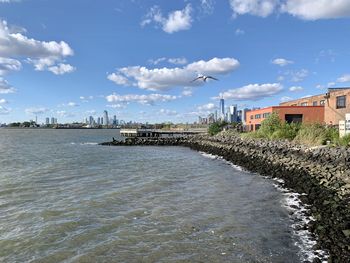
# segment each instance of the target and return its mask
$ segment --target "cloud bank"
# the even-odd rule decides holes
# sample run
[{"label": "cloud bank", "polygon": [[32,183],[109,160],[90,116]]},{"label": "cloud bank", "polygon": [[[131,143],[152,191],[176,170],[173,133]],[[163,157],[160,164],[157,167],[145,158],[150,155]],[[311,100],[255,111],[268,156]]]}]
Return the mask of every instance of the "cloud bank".
[{"label": "cloud bank", "polygon": [[115,84],[125,86],[134,86],[143,89],[154,91],[163,91],[175,87],[197,86],[204,84],[200,82],[191,82],[198,74],[213,75],[220,75],[227,74],[237,69],[240,65],[239,61],[233,58],[216,58],[206,61],[202,60],[191,63],[181,68],[177,67],[173,68],[166,68],[168,67],[150,69],[142,66],[132,66],[119,68],[113,73],[108,75],[107,78],[115,83]]}]

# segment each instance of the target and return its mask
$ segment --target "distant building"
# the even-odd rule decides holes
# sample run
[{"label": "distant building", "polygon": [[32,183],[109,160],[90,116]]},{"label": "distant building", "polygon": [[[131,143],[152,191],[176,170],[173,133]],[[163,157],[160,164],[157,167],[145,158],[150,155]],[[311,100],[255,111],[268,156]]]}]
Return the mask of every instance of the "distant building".
[{"label": "distant building", "polygon": [[237,122],[242,122],[242,110],[237,110]]},{"label": "distant building", "polygon": [[103,118],[105,122],[104,125],[108,126],[109,122],[108,114],[107,110],[104,110],[103,114]]},{"label": "distant building", "polygon": [[222,99],[224,98],[220,99],[220,103],[219,107],[220,113],[220,118],[222,121],[225,120],[225,110],[224,106],[225,107],[224,103],[224,99]]},{"label": "distant building", "polygon": [[101,125],[101,118],[99,116],[97,119],[97,125]]},{"label": "distant building", "polygon": [[237,105],[231,105],[229,108],[230,118],[229,122],[238,122],[237,107]]},{"label": "distant building", "polygon": [[117,119],[115,114],[113,117],[113,125],[117,125]]},{"label": "distant building", "polygon": [[45,124],[48,125],[50,124],[50,119],[51,118],[47,117],[46,118]]},{"label": "distant building", "polygon": [[274,112],[278,114],[281,120],[289,123],[293,122],[298,123],[323,123],[324,117],[324,106],[274,106],[266,108],[249,111],[246,114],[247,119],[246,122],[246,129],[249,131],[255,131],[259,129],[263,120],[264,120]]},{"label": "distant building", "polygon": [[89,116],[89,125],[92,126],[94,125],[94,120],[93,116]]},{"label": "distant building", "polygon": [[51,123],[52,125],[55,124],[55,118],[53,117],[51,117]]}]

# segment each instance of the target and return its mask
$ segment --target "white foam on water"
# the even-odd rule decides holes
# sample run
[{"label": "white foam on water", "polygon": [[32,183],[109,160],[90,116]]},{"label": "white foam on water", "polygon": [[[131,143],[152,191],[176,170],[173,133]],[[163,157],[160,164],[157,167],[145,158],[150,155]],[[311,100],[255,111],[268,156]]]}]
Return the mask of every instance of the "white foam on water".
[{"label": "white foam on water", "polygon": [[[303,193],[301,194],[293,192],[289,189],[283,187],[283,182],[278,184],[273,184],[279,191],[283,192],[284,198],[281,205],[288,209],[290,212],[289,216],[293,222],[292,227],[293,233],[297,238],[295,245],[299,247],[301,260],[303,261],[312,262],[317,256],[322,262],[326,262],[329,256],[326,251],[314,249],[314,247],[317,243],[316,239],[312,235],[310,231],[307,228],[308,223],[316,220],[309,214],[309,205],[303,204],[299,197],[307,194]],[[275,180],[278,181],[284,181],[282,180]]]},{"label": "white foam on water", "polygon": [[234,164],[229,161],[225,160],[223,157],[211,154],[210,154],[203,152],[199,152],[201,155],[207,158],[214,159],[222,160],[227,164],[239,171],[243,171],[243,168],[240,166]]},{"label": "white foam on water", "polygon": [[82,142],[84,143],[80,143],[80,145],[98,145],[98,143],[96,142]]},{"label": "white foam on water", "polygon": [[[327,252],[322,250],[317,250],[313,247],[318,243],[307,228],[307,224],[311,221],[315,221],[315,219],[310,215],[309,210],[309,206],[301,202],[299,196],[304,196],[308,194],[302,192],[301,194],[293,192],[289,189],[284,186],[285,181],[280,178],[273,178],[266,176],[258,175],[264,178],[274,180],[273,186],[277,188],[285,197],[282,202],[282,206],[286,208],[291,212],[289,216],[293,222],[292,227],[293,233],[297,238],[295,245],[299,247],[300,251],[300,255],[301,261],[311,262],[317,257],[324,263],[326,263],[329,256]],[[233,167],[238,170],[243,171],[243,168],[237,165],[235,165],[220,156],[209,154],[204,152],[200,152],[202,156],[212,159],[217,159],[222,160]]]}]

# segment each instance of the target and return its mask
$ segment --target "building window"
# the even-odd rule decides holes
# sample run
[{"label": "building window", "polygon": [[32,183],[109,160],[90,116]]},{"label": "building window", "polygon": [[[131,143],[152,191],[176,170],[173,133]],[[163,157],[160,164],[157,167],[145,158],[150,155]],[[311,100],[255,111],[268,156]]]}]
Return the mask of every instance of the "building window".
[{"label": "building window", "polygon": [[301,106],[308,106],[308,103],[307,102],[303,102],[302,104],[301,102]]},{"label": "building window", "polygon": [[342,108],[346,108],[346,96],[339,96],[337,97],[336,98],[336,108],[338,109]]},{"label": "building window", "polygon": [[297,104],[293,104],[290,106],[297,106]]},{"label": "building window", "polygon": [[325,100],[321,100],[320,103],[321,106],[324,106],[325,104]]},{"label": "building window", "polygon": [[269,117],[271,113],[263,113],[263,118],[265,118]]},{"label": "building window", "polygon": [[260,119],[261,118],[261,114],[256,114],[255,117],[255,119]]},{"label": "building window", "polygon": [[254,119],[254,116],[252,115],[251,114],[250,119]]},{"label": "building window", "polygon": [[314,101],[313,104],[313,106],[317,106],[317,101]]},{"label": "building window", "polygon": [[261,125],[260,124],[256,124],[255,127],[256,132],[258,129],[259,131],[259,129]]}]

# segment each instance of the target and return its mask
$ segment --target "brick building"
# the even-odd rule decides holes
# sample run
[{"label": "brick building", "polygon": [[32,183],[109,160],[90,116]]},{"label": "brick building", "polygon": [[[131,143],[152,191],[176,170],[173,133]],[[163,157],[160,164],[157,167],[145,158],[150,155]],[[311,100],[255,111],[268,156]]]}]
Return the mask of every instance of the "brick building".
[{"label": "brick building", "polygon": [[334,125],[338,125],[340,120],[345,120],[346,113],[350,113],[350,88],[329,88],[327,93],[299,99],[286,102],[280,104],[280,106],[324,106],[324,117],[323,122],[327,124]]},{"label": "brick building", "polygon": [[254,131],[260,128],[261,122],[267,118],[271,113],[275,112],[279,115],[280,119],[289,123],[293,122],[312,123],[324,123],[324,114],[325,106],[297,106],[291,105],[293,106],[276,106],[260,109],[250,111],[246,113],[246,130],[250,131]]}]

